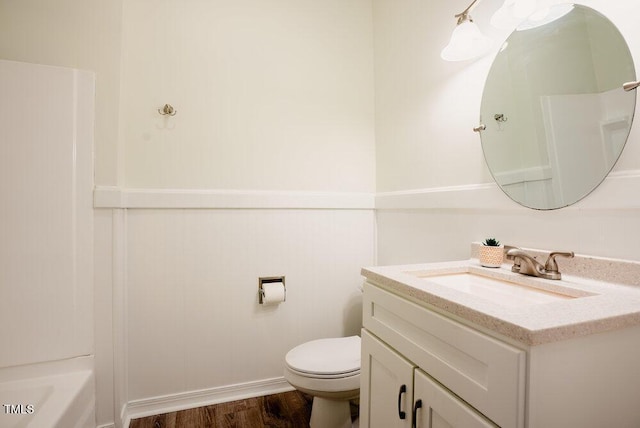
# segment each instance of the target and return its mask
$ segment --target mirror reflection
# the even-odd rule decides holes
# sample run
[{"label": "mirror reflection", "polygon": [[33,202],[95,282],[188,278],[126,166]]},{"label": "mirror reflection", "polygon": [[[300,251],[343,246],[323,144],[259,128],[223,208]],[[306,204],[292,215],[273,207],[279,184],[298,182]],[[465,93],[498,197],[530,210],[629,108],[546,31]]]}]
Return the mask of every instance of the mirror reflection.
[{"label": "mirror reflection", "polygon": [[481,136],[486,161],[496,182],[509,197],[527,207],[538,209],[556,209],[575,203],[593,190],[607,175],[621,154],[630,130],[635,106],[635,92],[626,92],[621,88],[624,82],[636,79],[633,61],[626,42],[615,26],[604,16],[586,6],[561,4],[535,13],[518,27],[508,38],[497,55],[488,75],[482,99],[480,120],[486,127]]}]

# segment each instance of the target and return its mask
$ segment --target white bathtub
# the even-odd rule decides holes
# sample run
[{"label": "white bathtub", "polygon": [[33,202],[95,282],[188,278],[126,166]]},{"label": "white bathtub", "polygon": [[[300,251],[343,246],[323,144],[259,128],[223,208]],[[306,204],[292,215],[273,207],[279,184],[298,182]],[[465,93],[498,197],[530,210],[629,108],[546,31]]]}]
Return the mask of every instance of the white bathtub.
[{"label": "white bathtub", "polygon": [[48,368],[26,366],[3,373],[6,369],[0,370],[0,427],[5,428],[95,428],[95,391],[93,371],[88,368],[75,366],[69,367],[57,363]]}]

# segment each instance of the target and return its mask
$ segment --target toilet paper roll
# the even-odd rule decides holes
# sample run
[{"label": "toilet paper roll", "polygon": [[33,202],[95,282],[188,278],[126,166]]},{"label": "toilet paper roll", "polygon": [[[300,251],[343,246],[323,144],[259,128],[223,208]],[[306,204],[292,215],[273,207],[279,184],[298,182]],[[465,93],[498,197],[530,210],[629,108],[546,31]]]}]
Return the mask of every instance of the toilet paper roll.
[{"label": "toilet paper roll", "polygon": [[262,303],[266,305],[274,305],[285,301],[285,288],[283,282],[274,282],[272,283],[267,283],[262,285],[263,295]]}]

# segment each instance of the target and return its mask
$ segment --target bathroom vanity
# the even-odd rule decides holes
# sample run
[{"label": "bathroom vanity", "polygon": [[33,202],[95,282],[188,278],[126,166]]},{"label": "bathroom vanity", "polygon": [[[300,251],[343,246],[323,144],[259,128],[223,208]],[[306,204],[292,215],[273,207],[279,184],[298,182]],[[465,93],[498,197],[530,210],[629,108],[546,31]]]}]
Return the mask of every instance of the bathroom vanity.
[{"label": "bathroom vanity", "polygon": [[[361,271],[364,276],[360,421],[361,427],[445,427],[564,428],[639,427],[640,421],[640,285],[632,284],[640,279],[640,264],[576,256],[576,260],[562,264],[585,276],[564,273],[561,280],[548,280],[513,273],[507,263],[497,269],[481,268],[477,259],[444,263],[366,268]],[[628,283],[606,282],[595,277],[623,271],[624,278],[615,278]],[[591,263],[596,270],[587,269]]]},{"label": "bathroom vanity", "polygon": [[[364,284],[361,377],[360,422],[363,427],[475,428],[480,427],[527,428],[640,428],[640,263],[580,256],[561,262],[561,276],[552,257],[543,265],[525,253],[508,253],[514,260],[514,272],[507,263],[496,269],[481,268],[472,248],[472,258],[466,261],[362,269]],[[476,132],[480,132],[485,160],[497,185],[514,201],[529,209],[548,210],[563,208],[583,199],[601,183],[619,158],[631,128],[637,96],[627,90],[639,86],[630,50],[616,26],[600,13],[584,5],[560,4],[545,8],[521,21],[496,54],[485,84]],[[523,276],[521,272],[546,277]],[[571,258],[572,253],[558,253]]]}]

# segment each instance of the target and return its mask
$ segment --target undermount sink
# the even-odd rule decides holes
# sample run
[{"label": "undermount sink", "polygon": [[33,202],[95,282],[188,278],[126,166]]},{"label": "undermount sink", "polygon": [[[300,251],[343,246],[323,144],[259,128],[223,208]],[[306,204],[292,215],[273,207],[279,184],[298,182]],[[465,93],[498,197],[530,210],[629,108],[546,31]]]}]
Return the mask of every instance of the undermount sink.
[{"label": "undermount sink", "polygon": [[510,280],[492,277],[470,271],[441,274],[432,274],[420,272],[407,272],[407,273],[433,283],[491,301],[496,304],[508,307],[515,307],[548,303],[594,295],[580,290],[556,284],[551,285],[543,284],[538,285],[524,284],[525,281]]}]

